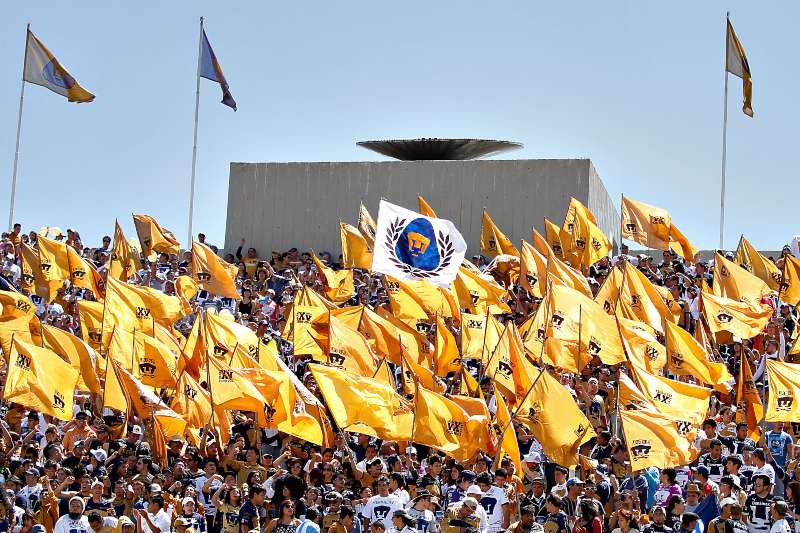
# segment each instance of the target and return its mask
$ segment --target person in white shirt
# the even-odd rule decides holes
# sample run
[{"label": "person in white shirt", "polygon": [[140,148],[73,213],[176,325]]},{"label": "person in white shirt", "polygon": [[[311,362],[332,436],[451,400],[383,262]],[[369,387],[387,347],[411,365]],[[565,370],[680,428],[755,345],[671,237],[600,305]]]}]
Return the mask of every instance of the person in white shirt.
[{"label": "person in white shirt", "polygon": [[74,496],[69,500],[68,509],[68,513],[60,517],[56,522],[54,526],[54,533],[89,533],[90,527],[88,519],[83,513],[85,506],[83,499],[78,496]]},{"label": "person in white shirt", "polygon": [[483,496],[480,498],[479,502],[486,512],[488,520],[487,523],[489,533],[497,533],[504,530],[508,527],[510,520],[510,504],[508,499],[506,490],[500,487],[491,484],[492,479],[490,473],[482,473],[476,479],[477,484],[483,492]]},{"label": "person in white shirt", "polygon": [[383,522],[387,530],[392,529],[392,519],[394,511],[403,507],[403,504],[398,496],[389,493],[389,481],[387,477],[381,476],[376,481],[376,486],[378,494],[369,498],[366,503],[364,508],[361,513],[364,520],[364,532],[368,529],[372,523],[379,520]]},{"label": "person in white shirt", "polygon": [[753,478],[758,475],[765,475],[773,486],[775,482],[775,469],[768,463],[766,463],[766,456],[764,450],[759,448],[752,452],[752,456],[753,462],[756,468],[753,474]]},{"label": "person in white shirt", "polygon": [[776,501],[772,506],[771,512],[773,523],[770,529],[770,533],[791,533],[792,530],[786,518],[789,509],[788,504],[784,501]]},{"label": "person in white shirt", "polygon": [[147,510],[139,510],[136,512],[137,526],[137,530],[142,533],[170,533],[171,527],[171,522],[169,514],[163,509],[164,503],[163,497],[159,495],[157,496],[151,496],[147,506]]}]

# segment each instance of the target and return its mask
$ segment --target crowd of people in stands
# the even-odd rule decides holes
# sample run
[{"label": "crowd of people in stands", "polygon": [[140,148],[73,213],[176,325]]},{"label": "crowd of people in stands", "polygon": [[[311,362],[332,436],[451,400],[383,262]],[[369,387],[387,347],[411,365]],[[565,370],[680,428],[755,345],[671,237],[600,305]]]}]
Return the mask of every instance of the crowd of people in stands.
[{"label": "crowd of people in stands", "polygon": [[[579,375],[552,370],[588,416],[598,435],[580,450],[589,461],[580,466],[555,464],[521,423],[514,425],[522,455],[520,472],[512,460],[481,454],[464,463],[413,443],[386,442],[363,434],[338,432],[334,445],[324,448],[255,424],[252,413],[236,413],[230,442],[219,442],[207,431],[196,448],[179,436],[171,437],[167,463],[153,460],[151,437],[140,422],[132,419],[123,438],[114,438],[95,399],[77,403],[73,421],[63,423],[15,404],[3,403],[0,454],[0,532],[112,533],[259,533],[497,533],[505,530],[514,533],[800,533],[800,455],[796,449],[800,424],[767,423],[757,441],[750,438],[747,423],[738,422],[735,395],[714,392],[702,430],[695,443],[701,453],[695,464],[632,471],[624,438],[614,424],[620,367],[589,364]],[[194,299],[195,310],[213,308],[279,343],[281,357],[305,384],[310,382],[306,358],[294,358],[292,344],[279,336],[286,323],[285,309],[303,286],[324,290],[310,253],[294,249],[263,254],[242,240],[238,249],[222,257],[238,266],[237,284],[242,300],[219,298],[202,290]],[[655,283],[668,288],[682,309],[678,325],[692,332],[698,320],[699,283],[712,284],[713,262],[686,261],[666,250],[660,260],[647,255],[633,255],[623,246],[619,255],[603,259],[583,272],[596,292],[617,262],[629,261]],[[737,377],[739,364],[751,364],[757,387],[764,393],[766,358],[786,359],[796,328],[796,309],[776,300],[774,318],[761,338],[715,347],[714,355]],[[174,295],[176,278],[191,271],[190,251],[178,256],[161,255],[129,280]],[[80,336],[75,301],[97,298],[87,290],[64,287],[55,303],[34,299],[41,320]],[[2,240],[3,280],[12,291],[20,279],[19,243],[36,246],[37,232],[23,233],[18,225]],[[355,289],[349,305],[387,306],[383,276],[356,270]],[[77,230],[58,237],[103,271],[111,255],[111,237],[104,237],[99,247],[82,241]],[[508,291],[509,313],[499,318],[521,323],[537,305],[525,290]],[[486,378],[480,383],[490,410],[494,410],[492,382]],[[318,255],[330,268],[341,268],[341,258],[325,252]],[[471,262],[491,275],[492,261],[476,255]]]}]

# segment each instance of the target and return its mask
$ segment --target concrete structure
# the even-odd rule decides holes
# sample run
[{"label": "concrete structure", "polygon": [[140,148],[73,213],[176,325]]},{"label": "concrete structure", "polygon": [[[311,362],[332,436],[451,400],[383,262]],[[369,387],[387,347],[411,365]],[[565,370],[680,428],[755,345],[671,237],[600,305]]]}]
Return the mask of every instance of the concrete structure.
[{"label": "concrete structure", "polygon": [[394,161],[360,162],[231,163],[230,169],[225,250],[234,251],[242,237],[264,257],[272,250],[284,251],[294,246],[302,250],[330,251],[336,257],[340,251],[339,220],[355,224],[359,204],[362,200],[376,219],[379,199],[383,198],[416,211],[418,194],[422,194],[440,217],[450,219],[464,235],[469,247],[468,255],[478,254],[482,208],[486,207],[495,222],[516,244],[522,239],[530,240],[532,225],[542,232],[544,216],[561,225],[571,195],[586,204],[594,213],[601,228],[615,244],[619,241],[619,214],[594,167],[589,159],[538,160]]}]

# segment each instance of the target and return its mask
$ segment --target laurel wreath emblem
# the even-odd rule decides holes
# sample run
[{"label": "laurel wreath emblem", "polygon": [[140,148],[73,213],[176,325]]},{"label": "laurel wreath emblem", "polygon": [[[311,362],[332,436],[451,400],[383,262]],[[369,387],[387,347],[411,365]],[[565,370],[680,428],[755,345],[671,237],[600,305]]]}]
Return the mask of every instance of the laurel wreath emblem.
[{"label": "laurel wreath emblem", "polygon": [[455,251],[450,235],[438,230],[436,236],[436,240],[439,251],[440,259],[439,265],[434,269],[429,271],[420,269],[407,264],[400,260],[397,256],[395,250],[397,242],[407,221],[406,219],[397,218],[389,224],[386,237],[384,241],[384,246],[388,254],[388,258],[392,264],[404,273],[419,278],[424,279],[434,277],[438,275],[451,264]]}]

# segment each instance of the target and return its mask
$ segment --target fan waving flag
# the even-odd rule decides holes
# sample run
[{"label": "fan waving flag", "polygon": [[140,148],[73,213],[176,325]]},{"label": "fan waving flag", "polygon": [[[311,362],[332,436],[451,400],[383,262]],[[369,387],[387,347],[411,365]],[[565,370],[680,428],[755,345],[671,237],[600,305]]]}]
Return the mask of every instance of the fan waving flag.
[{"label": "fan waving flag", "polygon": [[439,286],[448,287],[454,280],[463,261],[467,246],[461,234],[449,220],[428,217],[382,200],[379,207],[372,266],[372,270],[406,280],[426,280]]},{"label": "fan waving flag", "polygon": [[23,78],[27,82],[43,86],[60,95],[67,97],[68,101],[82,103],[94,101],[95,96],[82,87],[34,34],[28,29],[27,37]]},{"label": "fan waving flag", "polygon": [[220,64],[210,44],[204,29],[203,28],[202,33],[200,60],[200,76],[219,83],[222,91],[223,97],[221,103],[230,107],[235,111],[237,110],[237,105],[231,94]]}]

